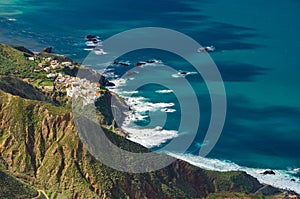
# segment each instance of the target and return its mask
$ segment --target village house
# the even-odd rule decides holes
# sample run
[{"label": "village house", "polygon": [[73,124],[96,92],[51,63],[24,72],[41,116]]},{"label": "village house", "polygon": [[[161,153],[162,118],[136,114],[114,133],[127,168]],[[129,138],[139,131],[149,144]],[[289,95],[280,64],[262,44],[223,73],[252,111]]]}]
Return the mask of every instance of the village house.
[{"label": "village house", "polygon": [[50,73],[52,74],[47,74],[47,78],[53,78],[57,76],[57,74],[54,74]]},{"label": "village house", "polygon": [[33,57],[28,57],[27,59],[31,61],[35,61],[35,58]]},{"label": "village house", "polygon": [[67,67],[68,67],[72,66],[72,62],[68,62],[70,61],[66,62],[62,62],[61,65]]},{"label": "village house", "polygon": [[50,57],[46,57],[48,58],[43,59],[48,62],[52,61],[52,58]]},{"label": "village house", "polygon": [[55,70],[55,69],[59,69],[60,67],[60,66],[57,60],[53,60],[49,63],[51,64],[51,68]]},{"label": "village house", "polygon": [[43,70],[47,72],[50,72],[51,68],[49,67],[45,67]]},{"label": "village house", "polygon": [[49,92],[53,92],[55,87],[53,86],[43,86],[41,87],[44,91]]}]

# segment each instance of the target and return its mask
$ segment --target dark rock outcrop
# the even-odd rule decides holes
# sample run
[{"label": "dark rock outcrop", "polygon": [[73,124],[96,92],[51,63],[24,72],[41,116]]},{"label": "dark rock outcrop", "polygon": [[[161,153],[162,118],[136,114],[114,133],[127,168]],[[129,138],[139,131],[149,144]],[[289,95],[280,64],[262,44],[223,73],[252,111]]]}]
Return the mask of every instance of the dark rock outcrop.
[{"label": "dark rock outcrop", "polygon": [[118,61],[114,61],[113,64],[116,65],[126,66],[130,66],[130,63],[129,62],[125,62],[121,61],[120,62]]},{"label": "dark rock outcrop", "polygon": [[272,170],[267,170],[262,173],[260,174],[267,175],[275,175],[275,172]]},{"label": "dark rock outcrop", "polygon": [[141,66],[147,64],[147,62],[145,62],[137,61],[135,64],[135,66]]},{"label": "dark rock outcrop", "polygon": [[115,84],[111,82],[107,81],[105,86],[110,87],[115,86]]},{"label": "dark rock outcrop", "polygon": [[45,47],[42,52],[51,53],[52,53],[53,47],[49,46],[47,47]]},{"label": "dark rock outcrop", "polygon": [[111,82],[109,82],[109,81],[106,77],[102,76],[101,75],[99,82],[102,86],[115,86],[115,84]]},{"label": "dark rock outcrop", "polygon": [[24,55],[27,56],[34,56],[34,53],[23,46],[11,46],[14,48],[22,52],[24,52]]},{"label": "dark rock outcrop", "polygon": [[98,37],[94,35],[89,34],[87,35],[86,35],[85,39],[89,41],[93,41],[97,40]]}]

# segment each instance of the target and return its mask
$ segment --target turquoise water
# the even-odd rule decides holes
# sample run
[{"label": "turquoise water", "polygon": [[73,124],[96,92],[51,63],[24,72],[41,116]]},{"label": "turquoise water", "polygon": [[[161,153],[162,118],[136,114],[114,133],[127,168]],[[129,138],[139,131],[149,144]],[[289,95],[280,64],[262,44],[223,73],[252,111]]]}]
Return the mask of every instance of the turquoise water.
[{"label": "turquoise water", "polygon": [[[214,2],[204,1],[176,1],[166,0],[161,2],[139,1],[92,1],[88,3],[77,0],[60,1],[56,0],[44,2],[32,0],[23,1],[17,0],[8,0],[0,2],[0,42],[11,44],[22,44],[33,50],[39,50],[48,45],[54,46],[55,52],[67,55],[80,63],[89,52],[84,51],[84,36],[89,33],[99,35],[104,39],[122,31],[137,27],[152,26],[170,28],[184,33],[192,37],[202,45],[216,45],[217,51],[211,54],[219,69],[225,82],[228,100],[228,113],[224,130],[217,145],[208,157],[223,160],[228,160],[242,166],[254,168],[268,168],[284,170],[289,170],[300,167],[300,133],[300,94],[299,90],[300,80],[299,56],[300,42],[298,37],[300,33],[299,13],[300,2],[295,0],[267,2],[256,0],[221,0]],[[201,121],[198,137],[187,153],[196,153],[200,146],[207,126],[209,115],[209,99],[201,78],[191,75],[186,78],[192,82],[202,102],[203,117]],[[137,60],[154,59],[159,59],[179,70],[187,70],[189,66],[170,54],[152,51],[143,51],[138,53],[125,56],[124,59],[129,60],[133,63]],[[135,95],[143,95],[153,102],[172,101],[176,104],[174,108],[178,110],[179,106],[171,93],[164,95],[163,100],[160,95],[154,95],[153,91],[160,90],[154,85],[150,85]],[[180,112],[169,113],[169,119],[164,128],[169,129],[176,129]],[[140,121],[136,123],[142,125],[148,121]],[[300,175],[294,172],[294,176]]]}]

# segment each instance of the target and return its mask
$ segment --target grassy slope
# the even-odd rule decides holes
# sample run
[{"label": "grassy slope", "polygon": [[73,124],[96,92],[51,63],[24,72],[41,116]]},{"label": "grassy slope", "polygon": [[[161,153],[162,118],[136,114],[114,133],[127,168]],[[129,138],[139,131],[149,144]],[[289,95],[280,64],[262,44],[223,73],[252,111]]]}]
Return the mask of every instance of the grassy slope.
[{"label": "grassy slope", "polygon": [[29,84],[28,84],[17,78],[9,77],[0,77],[0,89],[8,93],[19,96],[23,98],[41,101],[50,101],[44,94]]},{"label": "grassy slope", "polygon": [[32,61],[28,61],[24,55],[24,52],[19,51],[13,48],[3,44],[0,44],[0,61],[1,65],[0,70],[0,75],[12,75],[22,77],[35,77],[34,72],[33,74],[34,69],[36,69],[39,67]]},{"label": "grassy slope", "polygon": [[18,179],[0,170],[0,198],[2,199],[6,199],[25,198],[32,198],[37,196],[38,194],[37,190],[29,185],[22,182]]}]

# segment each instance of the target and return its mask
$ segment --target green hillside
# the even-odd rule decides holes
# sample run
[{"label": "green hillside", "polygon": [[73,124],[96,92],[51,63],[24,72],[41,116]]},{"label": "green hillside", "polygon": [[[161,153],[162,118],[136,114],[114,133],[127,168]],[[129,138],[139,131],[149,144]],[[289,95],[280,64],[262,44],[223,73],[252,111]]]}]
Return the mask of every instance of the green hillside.
[{"label": "green hillside", "polygon": [[29,185],[22,182],[14,177],[11,176],[0,170],[0,197],[1,199],[10,198],[32,198],[38,196],[38,192],[34,188]]}]

